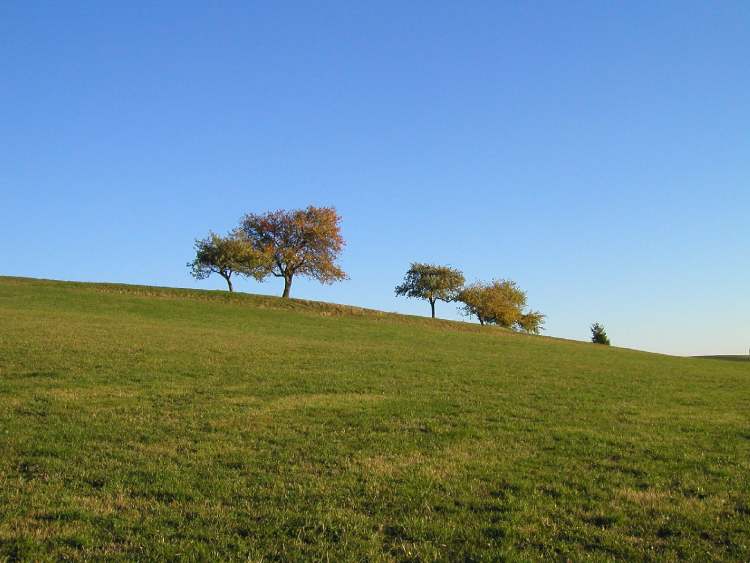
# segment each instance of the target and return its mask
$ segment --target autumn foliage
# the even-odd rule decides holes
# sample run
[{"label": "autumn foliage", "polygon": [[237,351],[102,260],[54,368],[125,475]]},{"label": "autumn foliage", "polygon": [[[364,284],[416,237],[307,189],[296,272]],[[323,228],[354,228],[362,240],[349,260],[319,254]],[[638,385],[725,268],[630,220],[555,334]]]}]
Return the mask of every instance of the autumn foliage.
[{"label": "autumn foliage", "polygon": [[233,290],[231,278],[235,274],[250,276],[261,282],[270,275],[285,279],[283,297],[289,297],[292,282],[295,276],[306,276],[327,284],[344,279],[346,275],[336,262],[345,244],[340,231],[341,219],[334,208],[309,206],[305,209],[295,210],[281,210],[259,214],[247,214],[242,218],[240,226],[225,238],[210,232],[209,237],[195,241],[196,258],[188,264],[192,275],[198,279],[204,279],[215,273],[223,277],[227,283],[229,291]]},{"label": "autumn foliage", "polygon": [[[224,238],[211,232],[208,237],[195,241],[196,258],[188,264],[193,276],[201,280],[215,273],[223,277],[232,292],[232,275],[244,275],[262,281],[270,275],[284,279],[283,298],[289,297],[294,277],[305,276],[326,284],[345,279],[347,275],[336,262],[345,245],[341,232],[341,218],[333,207],[308,207],[304,209],[274,211],[263,213],[248,213],[241,220],[239,227]],[[538,334],[542,329],[545,317],[541,312],[527,309],[526,293],[512,280],[495,280],[489,283],[478,282],[465,286],[464,274],[458,269],[449,266],[414,262],[407,271],[401,284],[395,287],[396,295],[427,300],[434,319],[436,301],[461,302],[463,314],[476,317],[481,324],[493,324],[523,332]]]},{"label": "autumn foliage", "polygon": [[494,324],[519,331],[537,334],[541,331],[545,316],[537,311],[525,311],[527,304],[526,294],[513,280],[495,280],[489,283],[476,282],[464,288],[457,299],[463,303],[463,312],[468,316],[476,316],[481,324]]},{"label": "autumn foliage", "polygon": [[324,283],[330,283],[345,279],[347,274],[335,263],[345,244],[340,231],[341,218],[333,207],[316,207],[310,206],[302,210],[279,210],[262,214],[246,214],[242,220],[240,228],[248,245],[256,252],[263,256],[269,265],[267,273],[284,280],[283,297],[289,297],[293,278],[297,275],[306,276]]}]

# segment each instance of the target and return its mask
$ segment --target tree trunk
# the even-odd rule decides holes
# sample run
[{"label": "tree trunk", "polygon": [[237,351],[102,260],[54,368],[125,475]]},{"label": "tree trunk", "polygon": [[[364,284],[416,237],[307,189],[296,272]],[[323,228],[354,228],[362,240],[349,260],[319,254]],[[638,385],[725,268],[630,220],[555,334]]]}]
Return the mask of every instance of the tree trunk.
[{"label": "tree trunk", "polygon": [[435,316],[435,305],[436,301],[434,300],[430,300],[431,310],[431,316],[434,320]]},{"label": "tree trunk", "polygon": [[482,317],[480,316],[478,316],[478,320],[479,318],[480,325],[484,325],[484,321]]},{"label": "tree trunk", "polygon": [[292,283],[292,276],[290,275],[284,277],[284,288],[282,296],[284,298],[289,298],[290,294],[290,291]]},{"label": "tree trunk", "polygon": [[233,286],[231,281],[230,276],[224,275],[223,276],[227,283],[229,292],[233,292]]}]

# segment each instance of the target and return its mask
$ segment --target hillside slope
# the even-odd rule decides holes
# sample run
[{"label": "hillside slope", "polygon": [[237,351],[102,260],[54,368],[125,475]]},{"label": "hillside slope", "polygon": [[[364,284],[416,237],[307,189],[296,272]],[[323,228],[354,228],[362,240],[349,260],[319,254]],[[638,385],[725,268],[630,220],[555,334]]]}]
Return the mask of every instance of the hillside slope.
[{"label": "hillside slope", "polygon": [[496,329],[302,301],[198,291],[0,278],[0,559],[121,558],[388,560],[582,558],[750,559],[750,365],[742,363],[671,357],[518,334]]}]

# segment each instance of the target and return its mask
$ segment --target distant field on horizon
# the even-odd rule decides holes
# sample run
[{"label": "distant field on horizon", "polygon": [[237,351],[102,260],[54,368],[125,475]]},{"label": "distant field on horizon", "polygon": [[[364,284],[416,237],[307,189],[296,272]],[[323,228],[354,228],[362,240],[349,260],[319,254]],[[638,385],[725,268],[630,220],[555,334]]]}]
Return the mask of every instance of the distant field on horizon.
[{"label": "distant field on horizon", "polygon": [[750,560],[750,364],[675,357],[515,333],[493,327],[392,314],[346,306],[243,294],[108,284],[88,284],[0,277],[0,559],[43,560],[75,559],[358,560],[636,559]]},{"label": "distant field on horizon", "polygon": [[750,361],[750,355],[708,355],[706,356],[697,356],[697,358],[708,359],[722,360],[735,361]]}]

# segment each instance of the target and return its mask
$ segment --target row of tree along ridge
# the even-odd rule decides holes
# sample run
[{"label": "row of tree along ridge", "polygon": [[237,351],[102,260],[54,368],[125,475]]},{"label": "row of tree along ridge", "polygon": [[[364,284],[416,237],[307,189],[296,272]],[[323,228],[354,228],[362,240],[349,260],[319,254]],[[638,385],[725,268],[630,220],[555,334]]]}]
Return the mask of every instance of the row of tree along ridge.
[{"label": "row of tree along ridge", "polygon": [[[345,245],[341,232],[341,218],[333,207],[319,207],[309,206],[305,209],[272,211],[260,214],[250,213],[242,217],[238,226],[224,237],[211,231],[207,237],[195,241],[196,258],[187,265],[196,279],[204,279],[215,273],[225,279],[229,292],[233,291],[232,277],[237,275],[251,277],[261,282],[270,276],[284,279],[283,297],[288,299],[295,276],[304,276],[326,284],[346,279],[347,275],[336,262]],[[430,305],[433,319],[437,301],[461,303],[461,312],[468,316],[475,316],[481,324],[494,324],[522,332],[538,334],[543,328],[545,315],[538,311],[527,309],[527,295],[514,281],[505,279],[493,280],[488,283],[478,281],[467,285],[463,273],[458,269],[448,266],[415,262],[411,264],[402,282],[395,289],[396,295],[427,300]],[[600,324],[595,324],[592,328],[593,342],[609,344],[606,334]]]}]

